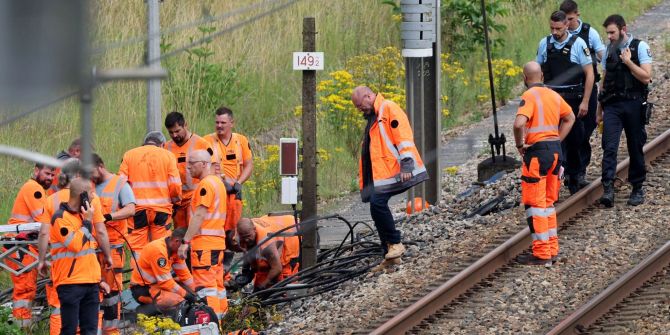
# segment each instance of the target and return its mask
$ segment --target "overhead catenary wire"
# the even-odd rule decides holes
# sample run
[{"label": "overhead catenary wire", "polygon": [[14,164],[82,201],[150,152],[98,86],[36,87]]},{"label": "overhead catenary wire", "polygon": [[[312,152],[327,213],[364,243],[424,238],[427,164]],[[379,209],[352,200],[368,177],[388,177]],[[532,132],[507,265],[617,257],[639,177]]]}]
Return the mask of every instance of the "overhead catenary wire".
[{"label": "overhead catenary wire", "polygon": [[172,34],[191,28],[197,27],[206,24],[214,23],[260,8],[260,6],[272,3],[279,2],[283,0],[266,0],[235,9],[217,16],[207,16],[201,19],[175,26],[161,29],[161,32],[139,36],[122,41],[105,44],[98,47],[94,47],[91,51],[93,55],[97,55],[112,49],[120,48],[147,41],[153,38]]},{"label": "overhead catenary wire", "polygon": [[238,29],[248,24],[252,23],[281,10],[300,1],[301,0],[290,0],[267,11],[222,29],[181,47],[161,55],[160,57],[147,60],[147,63],[152,63],[170,57],[174,56],[180,53],[202,44],[210,42],[213,39],[222,35]]}]

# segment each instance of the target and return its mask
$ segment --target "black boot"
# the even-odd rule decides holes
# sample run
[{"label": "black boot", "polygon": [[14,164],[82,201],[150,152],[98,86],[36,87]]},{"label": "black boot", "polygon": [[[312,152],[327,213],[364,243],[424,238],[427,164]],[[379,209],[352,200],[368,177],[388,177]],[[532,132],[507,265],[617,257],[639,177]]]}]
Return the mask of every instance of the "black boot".
[{"label": "black boot", "polygon": [[580,190],[581,189],[589,185],[589,182],[586,181],[585,176],[584,174],[579,174],[577,178],[578,182],[578,186]]},{"label": "black boot", "polygon": [[613,206],[614,198],[614,188],[613,181],[603,181],[603,184],[604,192],[602,196],[598,201],[606,207],[611,207]]},{"label": "black boot", "polygon": [[571,176],[567,179],[569,180],[568,184],[568,188],[571,195],[575,194],[576,193],[580,190],[578,179],[578,177],[576,176]]},{"label": "black boot", "polygon": [[644,203],[644,192],[642,186],[642,184],[638,184],[633,186],[633,189],[627,202],[628,205],[635,206],[639,205]]}]

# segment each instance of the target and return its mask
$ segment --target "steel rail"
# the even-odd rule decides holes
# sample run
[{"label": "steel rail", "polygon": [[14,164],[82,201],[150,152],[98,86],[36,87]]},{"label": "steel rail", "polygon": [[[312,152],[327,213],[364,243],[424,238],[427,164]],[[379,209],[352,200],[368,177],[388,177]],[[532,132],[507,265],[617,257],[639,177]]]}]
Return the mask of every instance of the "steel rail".
[{"label": "steel rail", "polygon": [[[496,248],[422,298],[381,325],[369,334],[404,334],[425,319],[446,305],[450,303],[501,267],[507,264],[517,256],[528,248],[531,243],[530,229],[526,227]],[[598,178],[588,186],[571,196],[556,207],[558,225],[566,222],[598,199],[603,194],[602,179]],[[645,162],[649,163],[670,149],[670,128],[644,146]],[[619,178],[626,178],[628,171],[630,160],[627,158],[617,165],[616,173]]]},{"label": "steel rail", "polygon": [[612,309],[618,303],[627,297],[670,263],[670,240],[660,248],[588,302],[582,306],[547,333],[552,335],[559,334],[580,334],[582,330],[587,328],[602,316]]}]

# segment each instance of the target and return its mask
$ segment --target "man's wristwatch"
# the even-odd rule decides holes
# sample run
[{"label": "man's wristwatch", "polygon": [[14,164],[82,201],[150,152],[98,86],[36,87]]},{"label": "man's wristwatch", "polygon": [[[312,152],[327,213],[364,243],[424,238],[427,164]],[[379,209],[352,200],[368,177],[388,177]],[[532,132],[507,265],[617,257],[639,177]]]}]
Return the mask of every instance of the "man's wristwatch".
[{"label": "man's wristwatch", "polygon": [[104,214],[105,223],[111,221],[113,221],[113,216],[112,218],[111,214]]}]

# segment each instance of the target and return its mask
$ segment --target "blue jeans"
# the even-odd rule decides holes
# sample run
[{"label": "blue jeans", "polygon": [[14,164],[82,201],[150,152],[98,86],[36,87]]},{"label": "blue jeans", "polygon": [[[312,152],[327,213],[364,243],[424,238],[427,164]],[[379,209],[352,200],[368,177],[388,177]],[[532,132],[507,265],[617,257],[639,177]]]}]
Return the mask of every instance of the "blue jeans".
[{"label": "blue jeans", "polygon": [[647,137],[643,118],[642,103],[637,100],[624,100],[604,105],[603,120],[604,124],[602,140],[603,153],[602,168],[602,181],[613,181],[615,177],[618,150],[622,129],[626,134],[628,152],[630,157],[630,167],[628,173],[628,179],[630,183],[634,185],[643,183],[646,177],[646,173],[643,150]]},{"label": "blue jeans", "polygon": [[370,213],[378,232],[384,254],[386,254],[388,250],[386,243],[396,244],[401,242],[401,233],[396,229],[394,220],[390,209],[388,205],[389,199],[393,196],[405,192],[406,189],[394,192],[388,193],[381,193],[373,192],[370,198]]},{"label": "blue jeans", "polygon": [[76,334],[77,326],[79,326],[81,335],[93,335],[97,334],[98,324],[98,316],[100,300],[99,299],[99,288],[97,283],[93,284],[70,284],[60,285],[56,288],[61,306],[61,316],[62,322],[61,331],[61,335],[72,335]]}]

